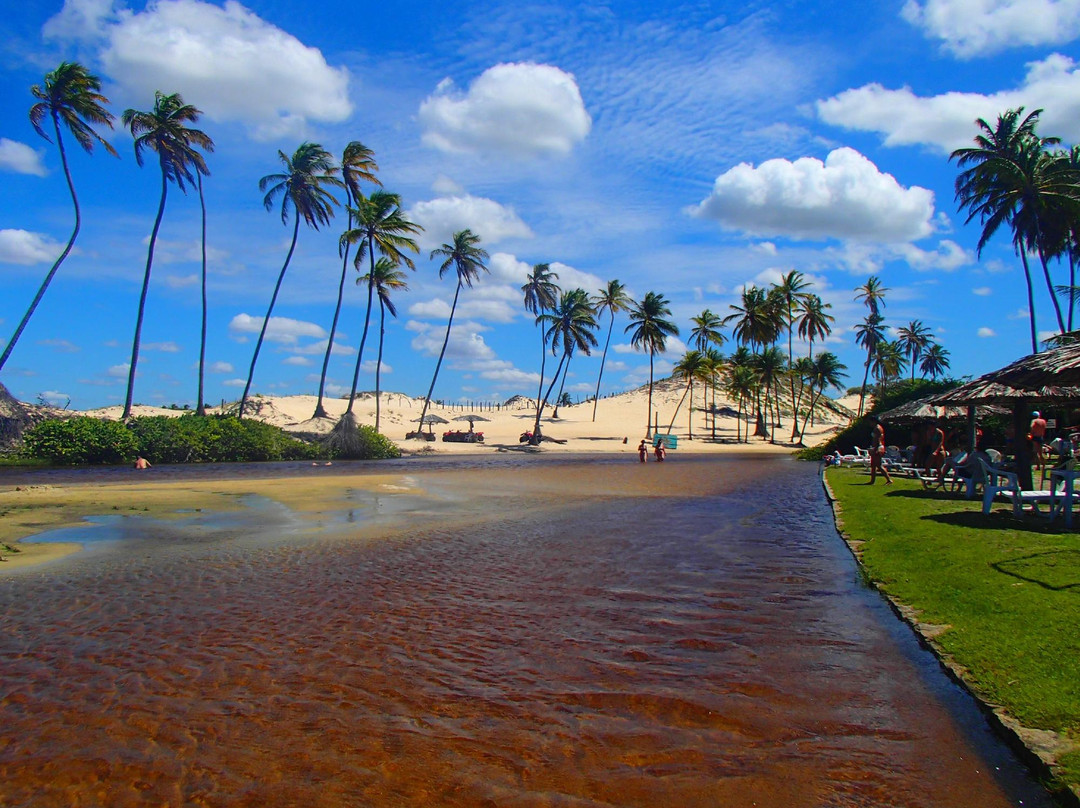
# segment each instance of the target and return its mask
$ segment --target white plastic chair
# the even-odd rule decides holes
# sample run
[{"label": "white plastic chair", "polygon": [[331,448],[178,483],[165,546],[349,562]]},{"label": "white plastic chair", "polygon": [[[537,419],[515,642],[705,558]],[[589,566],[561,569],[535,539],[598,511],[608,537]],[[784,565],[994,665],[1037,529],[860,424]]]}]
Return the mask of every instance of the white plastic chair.
[{"label": "white plastic chair", "polygon": [[995,496],[1000,495],[1012,501],[1013,515],[1018,518],[1022,515],[1022,509],[1025,504],[1030,504],[1037,514],[1039,504],[1050,504],[1054,498],[1052,491],[1024,491],[1020,489],[1017,475],[1013,472],[1006,471],[988,464],[980,458],[979,461],[983,468],[985,478],[982,511],[985,515],[990,513],[993,502]]}]

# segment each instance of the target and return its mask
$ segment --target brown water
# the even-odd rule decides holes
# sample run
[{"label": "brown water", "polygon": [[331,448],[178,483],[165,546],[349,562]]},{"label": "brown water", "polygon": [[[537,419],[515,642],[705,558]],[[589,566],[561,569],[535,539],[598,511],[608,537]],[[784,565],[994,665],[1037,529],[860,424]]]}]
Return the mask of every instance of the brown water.
[{"label": "brown water", "polygon": [[682,454],[662,466],[617,460],[405,463],[395,466],[435,494],[434,498],[356,496],[356,507],[320,516],[320,532],[279,507],[256,501],[247,523],[201,515],[182,525],[127,520],[97,527],[125,540],[40,571],[0,579],[0,806],[27,806],[996,806],[1049,804],[978,714],[872,592],[866,591],[834,527],[813,467],[784,460],[694,460]]}]

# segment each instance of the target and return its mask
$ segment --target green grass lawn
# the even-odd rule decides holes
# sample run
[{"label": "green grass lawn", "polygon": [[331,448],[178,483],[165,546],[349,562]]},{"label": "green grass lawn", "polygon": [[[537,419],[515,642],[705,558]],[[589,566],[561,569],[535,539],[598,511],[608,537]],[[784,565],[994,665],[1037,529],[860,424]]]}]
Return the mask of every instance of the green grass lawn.
[{"label": "green grass lawn", "polygon": [[[828,482],[840,506],[843,529],[850,539],[863,542],[860,557],[868,575],[891,597],[917,610],[920,621],[949,627],[934,640],[940,649],[965,669],[965,679],[984,700],[1003,707],[1026,727],[1054,731],[1080,745],[1080,532],[1080,518],[1075,519],[1073,531],[1065,531],[1059,519],[1052,526],[1044,516],[1030,515],[1014,520],[1009,504],[996,504],[990,516],[981,513],[981,499],[965,500],[962,494],[925,491],[917,481],[898,478],[893,486],[867,485],[869,477],[859,470],[834,468],[827,471]],[[1076,791],[1080,790],[1080,749],[1060,755],[1058,775]]]}]

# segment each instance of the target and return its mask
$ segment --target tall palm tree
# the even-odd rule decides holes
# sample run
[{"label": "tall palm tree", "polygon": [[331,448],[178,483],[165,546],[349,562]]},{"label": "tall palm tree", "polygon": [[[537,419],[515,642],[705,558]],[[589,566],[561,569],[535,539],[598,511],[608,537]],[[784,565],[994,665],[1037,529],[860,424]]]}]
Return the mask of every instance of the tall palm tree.
[{"label": "tall palm tree", "polygon": [[489,256],[487,252],[478,246],[481,240],[480,236],[467,229],[454,233],[452,242],[444,244],[431,252],[430,259],[441,257],[445,259],[438,270],[441,279],[452,266],[456,274],[457,282],[444,340],[435,369],[430,387],[425,399],[420,418],[420,426],[422,427],[446,350],[459,297],[463,285],[471,288],[481,271],[489,271],[484,262]]},{"label": "tall palm tree", "polygon": [[898,378],[906,369],[908,362],[904,355],[903,347],[899,341],[892,341],[883,338],[877,345],[872,362],[871,371],[879,383],[881,396],[885,394],[889,382]]},{"label": "tall palm tree", "polygon": [[738,417],[737,422],[737,441],[748,441],[749,436],[748,432],[744,435],[741,430],[744,420],[744,405],[748,406],[757,396],[758,388],[757,375],[749,363],[752,358],[750,351],[744,346],[738,349],[732,356],[725,386],[725,393],[737,402]]},{"label": "tall palm tree", "polygon": [[[1076,272],[1078,260],[1080,260],[1080,216],[1066,214],[1058,208],[1051,218],[1049,240],[1055,243],[1053,253],[1067,256],[1069,268],[1069,281],[1067,285],[1055,287],[1059,295],[1068,300],[1066,333],[1073,332],[1075,310],[1078,294]],[[1074,145],[1071,149],[1055,153],[1051,156],[1060,163],[1059,170],[1066,175],[1074,189],[1080,189],[1080,146]]]},{"label": "tall palm tree", "polygon": [[[569,406],[569,397],[564,395],[565,382],[568,376],[570,364],[574,352],[572,348],[570,352],[562,366],[561,379],[558,396],[556,395],[552,418],[558,418],[558,409],[560,405]],[[580,289],[571,290],[571,294],[581,298],[580,302],[592,312],[595,319],[592,301],[588,294],[584,290]],[[560,378],[557,373],[555,379]]]},{"label": "tall palm tree", "polygon": [[[795,269],[781,276],[781,282],[776,285],[776,293],[783,300],[785,317],[784,324],[788,337],[788,368],[792,371],[794,362],[793,351],[793,335],[795,327],[795,309],[808,294],[805,290],[810,286],[804,275]],[[797,404],[795,386],[795,373],[788,373],[792,406],[793,420],[791,437],[793,441],[798,433]]]},{"label": "tall palm tree", "polygon": [[385,316],[387,311],[396,318],[396,307],[391,296],[394,291],[408,291],[406,276],[392,260],[381,256],[368,274],[357,279],[357,284],[367,284],[374,287],[379,298],[380,314],[378,354],[375,375],[375,387],[376,403],[375,430],[379,431],[381,410],[380,385],[385,329]]},{"label": "tall palm tree", "polygon": [[[374,158],[374,152],[358,141],[352,141],[344,149],[341,165],[341,170],[346,196],[346,209],[348,213],[346,232],[353,229],[352,206],[361,195],[360,182],[365,181],[382,188],[382,183],[377,177],[378,166]],[[328,416],[323,403],[326,380],[342,304],[351,243],[347,242],[338,247],[343,259],[336,303],[321,373],[316,407],[312,418],[324,418]]]},{"label": "tall palm tree", "polygon": [[921,320],[911,320],[908,325],[897,329],[898,342],[903,352],[908,358],[912,373],[911,377],[914,381],[916,367],[919,359],[932,342],[930,329],[923,324]]},{"label": "tall palm tree", "polygon": [[801,434],[804,434],[821,396],[826,389],[832,388],[841,389],[843,379],[847,377],[844,372],[847,368],[832,352],[820,352],[813,360],[810,376],[811,402],[804,420]]},{"label": "tall palm tree", "polygon": [[[751,365],[757,373],[759,386],[764,394],[765,404],[765,411],[768,415],[768,420],[773,421],[773,416],[770,410],[770,398],[777,410],[775,421],[779,423],[779,402],[777,401],[776,388],[783,377],[786,365],[781,350],[774,346],[769,346],[755,356]],[[775,431],[766,427],[765,432],[771,443],[775,443]]]},{"label": "tall palm tree", "polygon": [[289,249],[277,279],[255,348],[238,413],[241,419],[244,414],[256,365],[265,335],[281,286],[295,250],[301,220],[314,230],[318,230],[320,225],[328,225],[333,217],[334,209],[338,202],[329,189],[342,188],[344,184],[336,175],[339,169],[330,153],[317,143],[303,142],[291,157],[279,150],[278,155],[284,169],[282,173],[266,175],[259,182],[259,190],[265,193],[263,203],[266,210],[270,212],[279,196],[282,222],[286,225],[292,208],[294,225]]},{"label": "tall palm tree", "polygon": [[[781,331],[781,318],[778,310],[779,298],[756,286],[744,287],[741,297],[741,306],[733,304],[729,306],[733,313],[724,318],[724,323],[735,321],[732,333],[741,344],[749,345],[753,353],[757,353],[759,347],[775,342]],[[765,421],[761,408],[761,402],[757,401],[755,435],[766,435]]]},{"label": "tall palm tree", "polygon": [[855,299],[865,304],[872,315],[880,315],[880,309],[885,306],[884,300],[885,294],[889,289],[883,286],[881,280],[876,276],[870,276],[865,284],[855,289],[856,294]]},{"label": "tall palm tree", "polygon": [[161,193],[157,213],[151,233],[139,302],[129,370],[126,398],[122,418],[130,417],[145,307],[157,238],[166,205],[168,185],[173,182],[185,193],[187,184],[195,184],[195,175],[209,174],[204,158],[197,150],[212,151],[214,146],[210,137],[200,130],[187,126],[198,121],[201,111],[185,102],[178,92],[167,96],[159,91],[155,93],[154,108],[148,112],[128,108],[122,115],[122,122],[133,135],[136,160],[139,166],[143,166],[143,155],[146,150],[156,153],[161,174]]},{"label": "tall palm tree", "polygon": [[691,342],[700,353],[706,351],[711,345],[720,346],[725,340],[722,330],[724,325],[723,319],[714,313],[708,308],[690,319],[694,327],[691,330]]},{"label": "tall palm tree", "polygon": [[860,391],[860,399],[858,413],[858,417],[862,417],[867,384],[873,359],[879,345],[885,338],[885,329],[883,325],[884,317],[871,311],[862,322],[855,327],[856,335],[856,343],[864,348],[867,353],[864,378]]},{"label": "tall palm tree", "polygon": [[[526,278],[526,282],[521,288],[525,310],[537,317],[555,306],[558,301],[560,290],[555,282],[558,278],[547,263],[534,264]],[[540,408],[546,364],[547,346],[544,330],[540,329],[542,345],[542,357],[536,407]]]},{"label": "tall palm tree", "polygon": [[[835,318],[825,310],[831,308],[831,304],[824,303],[817,294],[808,294],[801,300],[797,331],[801,339],[808,340],[808,352],[806,358],[812,362],[813,352],[813,344],[815,340],[823,340],[830,335]],[[800,388],[796,411],[801,407],[804,388]]]},{"label": "tall palm tree", "polygon": [[598,327],[595,317],[595,311],[585,290],[575,289],[562,292],[557,306],[549,313],[540,314],[536,321],[546,327],[545,343],[550,342],[554,353],[560,345],[562,349],[560,360],[548,389],[542,398],[534,423],[531,442],[536,446],[542,439],[540,423],[543,410],[565,365],[578,349],[588,355],[598,342],[593,333]]},{"label": "tall palm tree", "polygon": [[599,318],[606,310],[610,316],[608,333],[606,339],[597,381],[592,418],[595,423],[602,376],[604,370],[614,324],[615,315],[620,312],[628,311],[634,302],[627,292],[625,286],[618,279],[608,281],[606,285],[593,300],[593,305]]},{"label": "tall palm tree", "polygon": [[[725,358],[715,347],[708,347],[704,353],[704,364],[709,384],[703,395],[703,406],[711,412],[711,436],[714,441],[716,437],[716,391],[725,370]],[[706,396],[710,389],[712,393],[711,408]]]},{"label": "tall palm tree", "polygon": [[643,299],[632,306],[629,315],[630,323],[623,331],[631,334],[631,343],[633,347],[647,351],[649,358],[649,369],[648,406],[646,430],[646,437],[651,438],[652,405],[654,376],[654,357],[665,350],[668,337],[679,335],[679,330],[675,324],[666,319],[671,316],[671,311],[665,296],[649,291]]},{"label": "tall palm tree", "polygon": [[1,371],[61,264],[70,252],[81,227],[81,214],[62,137],[61,121],[82,148],[88,153],[92,153],[95,142],[100,143],[111,155],[118,156],[116,150],[93,129],[92,125],[104,125],[112,128],[114,117],[103,105],[110,102],[100,93],[101,83],[99,78],[91,74],[81,64],[64,62],[45,75],[43,85],[33,85],[31,92],[39,101],[30,108],[29,119],[37,133],[46,140],[52,142],[42,125],[47,115],[51,120],[65,176],[75,212],[75,225],[67,244],[46,275],[38,291],[0,357]]},{"label": "tall palm tree", "polygon": [[932,380],[936,379],[940,376],[944,378],[945,372],[950,368],[949,351],[937,343],[933,343],[928,347],[926,351],[922,356],[920,364],[920,372],[925,376],[929,375]]},{"label": "tall palm tree", "polygon": [[668,434],[672,432],[677,415],[688,394],[691,400],[688,430],[688,439],[692,441],[693,384],[694,380],[705,381],[709,378],[710,370],[705,355],[702,351],[693,349],[687,351],[681,359],[674,365],[672,377],[686,380],[687,387],[674,412],[668,430]]},{"label": "tall palm tree", "polygon": [[[1024,107],[1019,107],[1000,114],[994,127],[982,118],[975,121],[980,133],[975,136],[975,146],[954,150],[950,156],[962,170],[955,181],[955,197],[959,208],[968,210],[967,223],[978,217],[983,228],[976,252],[979,256],[993,234],[1005,223],[1013,225],[1017,215],[1017,208],[1029,179],[1025,177],[1025,167],[1032,170],[1038,161],[1038,156],[1046,146],[1061,142],[1056,138],[1040,138],[1035,131],[1042,110],[1038,109],[1023,117]],[[1038,351],[1037,331],[1032,279],[1028,262],[1024,228],[1013,227],[1013,244],[1022,261],[1027,288],[1033,353]]]},{"label": "tall palm tree", "polygon": [[403,264],[414,270],[415,264],[405,251],[419,252],[419,247],[413,237],[424,230],[421,226],[406,219],[400,209],[401,200],[399,195],[379,190],[366,197],[358,191],[354,197],[357,206],[350,208],[350,214],[358,226],[343,233],[341,240],[344,249],[351,243],[359,243],[354,262],[357,270],[361,270],[365,254],[369,264],[365,318],[351,385],[350,394],[344,418],[351,419],[369,326],[374,294],[376,251],[396,265]]}]

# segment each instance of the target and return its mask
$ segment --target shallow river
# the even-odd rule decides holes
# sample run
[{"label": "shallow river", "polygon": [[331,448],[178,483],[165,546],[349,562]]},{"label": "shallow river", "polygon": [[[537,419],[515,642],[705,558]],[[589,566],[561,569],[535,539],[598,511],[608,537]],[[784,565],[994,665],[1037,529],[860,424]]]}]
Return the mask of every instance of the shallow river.
[{"label": "shallow river", "polygon": [[[94,528],[94,536],[121,538],[40,570],[0,578],[0,806],[777,806],[994,806],[1050,804],[980,715],[860,577],[835,529],[814,466],[783,459],[697,459],[675,453],[667,463],[642,466],[624,459],[406,461],[376,468],[404,475],[427,494],[353,495],[353,506],[309,520],[256,497],[244,517],[204,515],[174,524],[132,518]],[[252,466],[158,472],[159,479],[259,475]],[[341,475],[364,467],[340,465],[324,470],[278,467],[272,473]],[[37,476],[53,484],[93,478],[76,472]]]}]

